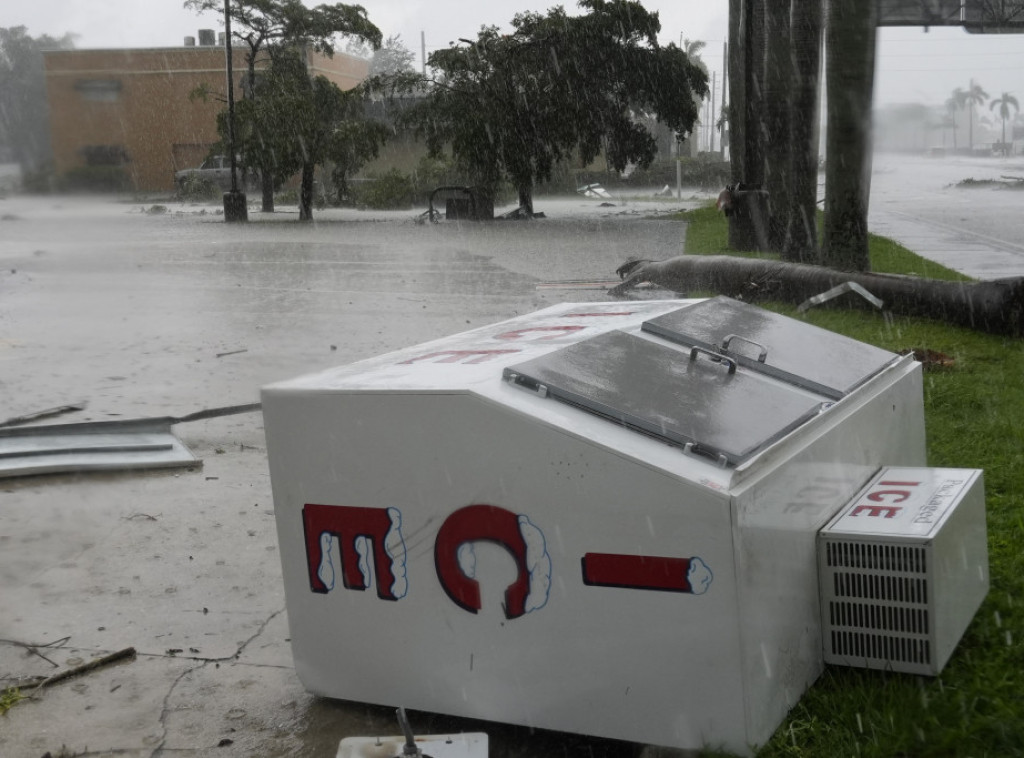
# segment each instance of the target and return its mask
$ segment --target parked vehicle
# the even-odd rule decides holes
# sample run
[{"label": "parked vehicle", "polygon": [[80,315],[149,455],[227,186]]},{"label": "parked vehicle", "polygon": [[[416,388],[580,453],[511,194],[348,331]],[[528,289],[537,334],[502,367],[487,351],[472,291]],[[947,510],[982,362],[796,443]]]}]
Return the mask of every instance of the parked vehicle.
[{"label": "parked vehicle", "polygon": [[[231,170],[229,156],[216,155],[208,158],[198,167],[180,170],[175,172],[175,187],[180,194],[190,186],[195,187],[197,183],[206,182],[224,191],[231,190]],[[258,185],[258,177],[254,172],[242,170],[241,165],[236,165],[238,189],[252,188]]]}]

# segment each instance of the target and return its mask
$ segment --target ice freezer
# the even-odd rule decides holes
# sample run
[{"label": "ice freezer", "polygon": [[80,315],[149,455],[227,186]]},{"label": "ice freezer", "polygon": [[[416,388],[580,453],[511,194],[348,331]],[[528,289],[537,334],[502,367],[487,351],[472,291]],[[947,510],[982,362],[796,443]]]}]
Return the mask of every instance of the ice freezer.
[{"label": "ice freezer", "polygon": [[732,300],[565,304],[421,345],[267,387],[262,391],[268,450],[295,667],[304,686],[320,695],[681,748],[711,745],[746,754],[765,741],[824,667],[815,534],[884,465],[925,466],[924,424],[920,367],[911,357],[892,354]]}]

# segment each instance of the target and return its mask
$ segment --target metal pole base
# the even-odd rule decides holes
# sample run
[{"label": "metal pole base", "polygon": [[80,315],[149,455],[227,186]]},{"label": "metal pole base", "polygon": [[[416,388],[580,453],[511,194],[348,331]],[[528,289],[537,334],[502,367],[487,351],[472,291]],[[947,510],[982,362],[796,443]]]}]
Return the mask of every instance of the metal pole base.
[{"label": "metal pole base", "polygon": [[247,199],[245,193],[237,190],[225,192],[223,196],[225,222],[229,223],[236,222],[247,222],[248,218]]}]

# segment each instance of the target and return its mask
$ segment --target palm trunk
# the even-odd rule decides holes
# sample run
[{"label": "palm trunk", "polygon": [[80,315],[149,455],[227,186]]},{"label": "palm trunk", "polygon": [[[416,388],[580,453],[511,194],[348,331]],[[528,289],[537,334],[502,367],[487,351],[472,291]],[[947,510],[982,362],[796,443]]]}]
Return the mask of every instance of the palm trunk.
[{"label": "palm trunk", "polygon": [[302,168],[301,175],[299,199],[299,221],[308,221],[312,220],[313,187],[314,181],[314,164],[309,162],[304,162]]},{"label": "palm trunk", "polygon": [[[1024,277],[981,282],[951,282],[894,275],[844,272],[813,265],[721,256],[680,256],[657,262],[630,261],[618,270],[625,280],[608,293],[621,296],[640,283],[648,282],[679,292],[711,292],[749,301],[770,300],[799,304],[814,296],[846,282],[855,282],[883,301],[886,309],[898,314],[939,319],[946,323],[1016,337],[1024,336]],[[850,294],[843,302],[866,303],[859,296]]]},{"label": "palm trunk", "polygon": [[826,159],[825,222],[822,262],[837,269],[864,271],[869,269],[867,218],[870,192],[871,150],[871,112],[878,8],[875,0],[832,0],[826,26],[826,65],[828,118]]},{"label": "palm trunk", "polygon": [[786,247],[783,252],[786,260],[810,263],[819,262],[817,231],[817,202],[819,135],[819,101],[818,94],[820,81],[823,8],[822,0],[792,0],[791,30],[794,80],[792,90],[790,127],[790,145],[792,209],[790,213]]},{"label": "palm trunk", "polygon": [[768,246],[771,251],[780,252],[786,247],[786,237],[792,205],[790,187],[790,97],[793,77],[792,68],[790,29],[790,0],[767,0],[765,7],[764,36],[765,40],[762,122],[764,131],[764,187],[767,191],[768,221]]}]

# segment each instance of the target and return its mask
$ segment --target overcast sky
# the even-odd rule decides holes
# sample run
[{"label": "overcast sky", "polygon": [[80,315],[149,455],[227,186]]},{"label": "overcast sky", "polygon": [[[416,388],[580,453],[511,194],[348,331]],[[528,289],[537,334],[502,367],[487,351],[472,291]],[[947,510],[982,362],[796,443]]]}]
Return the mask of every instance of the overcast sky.
[{"label": "overcast sky", "polygon": [[[972,78],[994,98],[1007,90],[1024,103],[1024,35],[971,35],[959,29],[888,28],[879,31],[878,68],[875,105],[908,101],[940,106],[956,87],[969,88]],[[219,14],[200,16],[183,9],[181,0],[6,0],[0,13],[0,27],[27,26],[31,35],[78,33],[78,48],[179,46],[186,35],[194,36],[199,28],[222,29]],[[503,0],[487,2],[460,0],[363,0],[370,19],[388,36],[398,35],[419,60],[423,33],[428,53],[460,38],[473,38],[482,24],[506,27],[514,14],[523,10],[543,11],[558,3],[542,0]],[[720,92],[724,41],[727,35],[727,0],[643,0],[646,8],[659,13],[662,26],[661,42],[680,42],[681,38],[704,40],[708,44],[702,57],[717,77]],[[574,1],[563,5],[575,13]],[[311,6],[324,0],[306,0]]]}]

